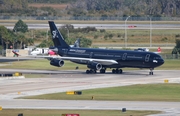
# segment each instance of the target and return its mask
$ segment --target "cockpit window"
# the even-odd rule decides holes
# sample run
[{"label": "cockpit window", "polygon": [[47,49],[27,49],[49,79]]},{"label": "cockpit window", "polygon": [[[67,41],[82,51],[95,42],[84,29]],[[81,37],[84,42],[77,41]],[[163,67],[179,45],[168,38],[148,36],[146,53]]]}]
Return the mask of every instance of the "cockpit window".
[{"label": "cockpit window", "polygon": [[153,58],[158,60],[159,59],[163,59],[160,57],[155,57]]}]

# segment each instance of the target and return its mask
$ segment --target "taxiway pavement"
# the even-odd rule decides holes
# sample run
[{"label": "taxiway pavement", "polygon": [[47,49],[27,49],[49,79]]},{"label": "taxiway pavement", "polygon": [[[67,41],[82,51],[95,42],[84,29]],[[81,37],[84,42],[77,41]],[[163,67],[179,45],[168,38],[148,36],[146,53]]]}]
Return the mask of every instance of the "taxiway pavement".
[{"label": "taxiway pavement", "polygon": [[[180,102],[149,102],[135,101],[137,102],[131,101],[93,101],[95,100],[88,101],[84,101],[70,100],[72,101],[64,100],[34,100],[16,99],[12,98],[34,95],[38,95],[50,93],[64,92],[74,90],[82,90],[86,89],[99,88],[119,86],[123,86],[137,84],[160,83],[164,83],[164,80],[169,80],[169,83],[180,83],[180,76],[178,70],[171,70],[165,71],[155,70],[153,75],[148,75],[149,70],[133,70],[126,71],[122,74],[112,74],[109,72],[106,74],[87,74],[86,75],[84,71],[80,71],[75,71],[51,71],[50,70],[51,74],[47,74],[45,78],[34,78],[18,79],[4,80],[0,81],[0,106],[7,108],[20,108],[43,109],[115,109],[119,110],[125,107],[129,110],[158,110],[166,113],[157,115],[167,116],[171,115],[175,116],[180,115]],[[5,70],[1,69],[0,68],[0,72]],[[43,70],[40,70],[41,74]],[[22,92],[19,94],[17,93]],[[43,71],[46,72],[46,70]]]}]

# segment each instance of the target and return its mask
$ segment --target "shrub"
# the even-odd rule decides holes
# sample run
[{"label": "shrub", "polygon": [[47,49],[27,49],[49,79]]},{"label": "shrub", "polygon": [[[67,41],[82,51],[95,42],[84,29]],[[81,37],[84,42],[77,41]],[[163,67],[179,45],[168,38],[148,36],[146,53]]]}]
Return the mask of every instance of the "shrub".
[{"label": "shrub", "polygon": [[178,35],[175,35],[175,37],[180,37],[180,34],[176,34]]},{"label": "shrub", "polygon": [[100,29],[101,34],[102,33],[106,32],[106,30],[104,29]]},{"label": "shrub", "polygon": [[100,36],[96,35],[95,34],[94,39],[96,39]]},{"label": "shrub", "polygon": [[113,34],[110,34],[108,35],[111,40],[113,38]]},{"label": "shrub", "polygon": [[121,37],[121,34],[118,34],[117,37]]},{"label": "shrub", "polygon": [[108,37],[108,35],[105,35],[104,38],[106,41]]},{"label": "shrub", "polygon": [[167,41],[168,39],[169,38],[165,37],[160,40],[162,41]]}]

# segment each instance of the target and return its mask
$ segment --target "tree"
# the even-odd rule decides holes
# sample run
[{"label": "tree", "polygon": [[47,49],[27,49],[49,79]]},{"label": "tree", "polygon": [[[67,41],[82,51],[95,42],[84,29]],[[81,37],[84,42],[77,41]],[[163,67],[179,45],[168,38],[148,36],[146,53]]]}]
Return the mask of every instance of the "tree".
[{"label": "tree", "polygon": [[53,46],[54,45],[52,40],[46,41],[48,40],[44,40],[36,47],[41,47],[41,48]]},{"label": "tree", "polygon": [[17,37],[12,30],[8,29],[9,37],[8,41],[9,39],[9,43],[11,43],[13,47],[13,50],[16,42],[17,42]]},{"label": "tree", "polygon": [[81,39],[80,44],[80,46],[83,47],[87,47],[91,46],[92,42],[92,40],[85,38],[81,38],[80,41]]},{"label": "tree", "polygon": [[176,45],[172,51],[172,54],[176,54],[179,53],[180,55],[180,39],[176,39]]},{"label": "tree", "polygon": [[23,34],[18,34],[20,35],[16,35],[18,36],[18,40],[20,44],[19,47],[19,48],[23,48],[23,43],[24,45],[27,41],[27,40]]},{"label": "tree", "polygon": [[25,24],[27,23],[25,23],[21,20],[19,20],[15,25],[13,30],[15,31],[13,32],[20,32],[24,33],[28,31],[28,26]]},{"label": "tree", "polygon": [[[7,44],[9,41],[9,36],[8,29],[6,27],[2,26],[0,26],[0,37],[2,45],[2,47],[4,43],[6,43],[6,47],[7,49]],[[3,48],[4,48],[4,47],[3,46]]]},{"label": "tree", "polygon": [[27,41],[26,45],[33,45],[34,43],[34,39],[30,38],[28,38]]}]

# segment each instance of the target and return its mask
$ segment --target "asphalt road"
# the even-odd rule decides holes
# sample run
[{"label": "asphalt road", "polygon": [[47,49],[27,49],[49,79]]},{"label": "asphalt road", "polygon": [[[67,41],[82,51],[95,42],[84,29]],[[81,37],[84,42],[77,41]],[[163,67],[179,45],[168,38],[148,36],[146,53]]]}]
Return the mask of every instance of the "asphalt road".
[{"label": "asphalt road", "polygon": [[41,58],[29,57],[25,57],[19,56],[21,57],[0,57],[0,63],[5,62],[11,62],[18,61],[31,60],[36,60]]},{"label": "asphalt road", "polygon": [[[72,101],[66,100],[35,100],[15,99],[13,98],[19,97],[44,94],[51,93],[64,92],[72,90],[82,90],[86,89],[99,88],[119,86],[123,86],[135,84],[161,83],[163,83],[165,79],[168,79],[170,83],[180,83],[179,71],[161,71],[155,70],[153,76],[148,75],[148,70],[127,71],[122,74],[111,74],[109,71],[108,74],[98,74],[88,75],[83,71],[48,71],[52,73],[42,78],[37,78],[15,79],[9,79],[11,80],[6,79],[0,81],[0,106],[10,109],[13,108],[20,108],[43,109],[105,109],[120,110],[125,107],[128,110],[155,110],[162,111],[165,113],[157,116],[176,116],[180,115],[180,102],[160,102],[128,101],[98,101],[92,100],[88,101],[70,100]],[[22,71],[25,73],[33,73],[33,70],[12,70],[12,72],[17,71]],[[4,69],[0,69],[1,74],[4,70],[11,72],[11,70]],[[39,73],[46,72],[48,70],[40,70]],[[38,70],[34,70],[34,72],[38,73]],[[19,91],[22,94],[18,94]]]},{"label": "asphalt road", "polygon": [[[96,27],[98,29],[125,29],[125,24],[70,24],[74,26],[74,28],[79,28],[92,27]],[[161,23],[163,24],[152,24],[152,29],[180,29],[180,25],[178,24],[169,24],[163,23],[165,24]],[[128,21],[127,23],[127,28],[130,29],[150,29],[150,25],[148,23],[146,24],[135,24],[137,23],[132,24],[128,24]],[[29,29],[49,29],[48,20],[47,23],[43,24],[37,24],[27,23]],[[15,24],[13,23],[0,23],[0,25],[2,25],[8,28],[9,29],[13,29]],[[60,27],[64,25],[65,24],[61,24],[57,23],[57,25],[56,23],[57,27]],[[133,28],[132,27],[132,26],[137,26]]]}]

